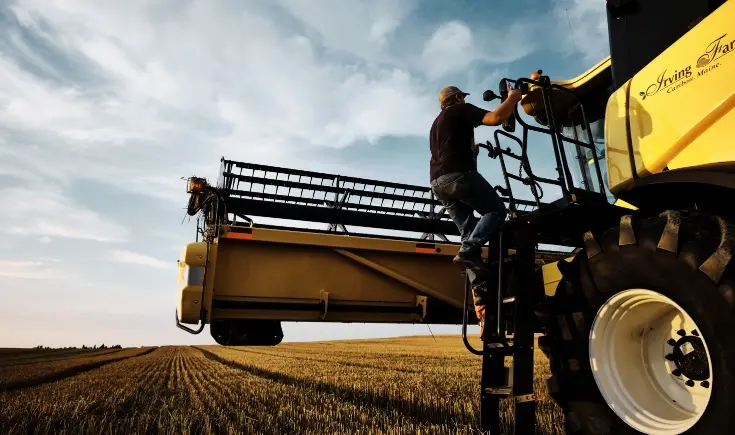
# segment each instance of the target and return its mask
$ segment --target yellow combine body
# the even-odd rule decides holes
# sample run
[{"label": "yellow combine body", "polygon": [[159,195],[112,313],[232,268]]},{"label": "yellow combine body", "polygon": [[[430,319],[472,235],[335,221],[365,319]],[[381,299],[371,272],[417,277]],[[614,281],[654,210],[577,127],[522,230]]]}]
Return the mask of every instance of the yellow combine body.
[{"label": "yellow combine body", "polygon": [[[221,319],[260,319],[291,321],[454,324],[464,302],[464,277],[451,260],[459,250],[458,244],[431,243],[370,237],[251,227],[232,227],[211,243],[200,242],[187,244],[179,259],[178,285],[179,289],[178,321],[185,324],[198,324],[202,307],[207,314],[206,323]],[[541,264],[563,257],[564,253],[540,252],[537,260]],[[488,257],[486,247],[482,256]]]},{"label": "yellow combine body", "polygon": [[196,324],[199,320],[200,298],[202,290],[204,260],[208,254],[210,266],[207,270],[204,304],[210,322],[214,319],[266,319],[292,321],[375,322],[406,323],[422,322],[428,314],[437,323],[452,323],[451,312],[462,307],[464,295],[462,275],[451,259],[458,251],[458,245],[420,243],[398,240],[246,227],[228,231],[211,244],[200,242],[187,245],[179,262],[180,307],[179,321]]},{"label": "yellow combine body", "polygon": [[664,171],[735,161],[735,147],[732,140],[735,123],[735,29],[735,3],[731,1],[706,18],[619,88],[609,99],[605,119],[605,131],[609,184],[612,192],[618,194],[630,189],[635,179]]}]

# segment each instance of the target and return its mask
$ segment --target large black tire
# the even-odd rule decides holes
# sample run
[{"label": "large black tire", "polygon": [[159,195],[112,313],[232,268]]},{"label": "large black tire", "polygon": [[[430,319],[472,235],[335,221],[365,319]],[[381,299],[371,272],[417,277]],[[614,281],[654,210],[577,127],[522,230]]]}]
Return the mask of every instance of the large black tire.
[{"label": "large black tire", "polygon": [[565,412],[567,434],[639,434],[613,412],[602,396],[593,377],[589,361],[589,334],[592,323],[600,307],[612,296],[627,289],[640,288],[656,291],[671,299],[685,310],[699,327],[710,351],[713,374],[712,397],[699,422],[686,434],[735,434],[735,261],[730,261],[735,231],[723,218],[696,213],[667,212],[658,217],[642,219],[621,218],[621,225],[599,234],[585,233],[585,249],[576,254],[571,262],[559,262],[559,268],[563,276],[554,296],[547,298],[545,306],[547,334],[539,339],[539,345],[549,358],[552,375],[549,380],[549,392]]},{"label": "large black tire", "polygon": [[283,338],[283,333],[280,321],[253,319],[237,320],[223,319],[213,320],[210,326],[210,333],[217,343],[221,345],[234,346],[274,346],[280,344]]}]

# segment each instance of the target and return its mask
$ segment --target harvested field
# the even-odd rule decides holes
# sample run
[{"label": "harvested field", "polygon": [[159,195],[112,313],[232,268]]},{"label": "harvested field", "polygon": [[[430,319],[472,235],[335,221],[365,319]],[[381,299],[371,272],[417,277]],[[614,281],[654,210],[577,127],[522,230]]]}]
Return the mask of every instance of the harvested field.
[{"label": "harvested field", "polygon": [[[43,380],[0,393],[0,433],[169,433],[173,434],[216,433],[478,433],[480,360],[466,351],[459,337],[439,336],[435,341],[429,337],[313,343],[287,343],[274,347],[169,346],[158,348],[129,349],[63,358],[30,363],[38,380],[44,364],[52,374],[64,365],[69,371],[64,378]],[[560,410],[548,399],[544,380],[549,375],[547,362],[539,351],[537,369],[537,390],[541,397],[538,414],[539,434],[563,434]],[[6,366],[0,359],[0,381],[4,380],[15,366]],[[109,361],[101,366],[72,373],[73,368],[101,362]],[[512,424],[507,402],[503,414],[506,425]]]},{"label": "harvested field", "polygon": [[0,359],[0,392],[14,390],[61,379],[117,361],[152,351],[153,348],[132,348],[128,349],[109,349],[93,351],[59,352],[53,352],[41,356],[37,355],[27,356],[21,351],[17,356]]}]

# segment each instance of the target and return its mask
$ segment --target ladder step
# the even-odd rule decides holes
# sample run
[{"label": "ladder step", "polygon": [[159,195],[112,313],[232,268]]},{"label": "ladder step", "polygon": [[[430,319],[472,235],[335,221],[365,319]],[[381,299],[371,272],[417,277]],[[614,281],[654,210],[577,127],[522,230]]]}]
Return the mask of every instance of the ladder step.
[{"label": "ladder step", "polygon": [[[490,263],[485,263],[487,268],[492,269],[497,268],[499,263],[496,259],[494,262]],[[506,256],[503,260],[503,264],[509,264],[513,262],[515,257],[511,256]]]},{"label": "ladder step", "polygon": [[501,387],[489,387],[485,388],[485,393],[490,395],[504,397],[510,397],[512,394],[512,387],[508,386],[505,386]]},{"label": "ladder step", "polygon": [[490,355],[496,354],[494,355],[512,356],[514,353],[514,346],[505,346],[500,343],[488,343],[486,347]]},{"label": "ladder step", "polygon": [[508,349],[512,349],[513,347],[512,339],[506,341],[507,345],[505,345],[501,342],[488,342],[487,344],[487,348],[490,349],[501,348]]},{"label": "ladder step", "polygon": [[503,386],[501,387],[488,387],[484,389],[485,394],[501,397],[513,397],[516,403],[522,403],[536,401],[538,397],[534,394],[530,394],[514,396],[512,387],[508,386]]},{"label": "ladder step", "polygon": [[524,395],[520,395],[514,396],[514,399],[516,403],[534,402],[537,400],[537,396],[534,394],[526,394]]}]

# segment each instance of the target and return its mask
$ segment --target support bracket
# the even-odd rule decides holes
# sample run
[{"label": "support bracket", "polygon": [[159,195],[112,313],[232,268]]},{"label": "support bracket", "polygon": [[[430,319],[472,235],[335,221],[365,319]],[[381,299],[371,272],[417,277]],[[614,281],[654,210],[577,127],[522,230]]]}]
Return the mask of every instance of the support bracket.
[{"label": "support bracket", "polygon": [[417,295],[415,298],[415,306],[417,307],[421,307],[422,311],[422,321],[425,319],[427,311],[427,302],[428,298],[425,296]]},{"label": "support bracket", "polygon": [[328,310],[329,296],[329,292],[322,290],[320,292],[320,303],[323,307],[323,312],[320,319],[325,320]]}]

